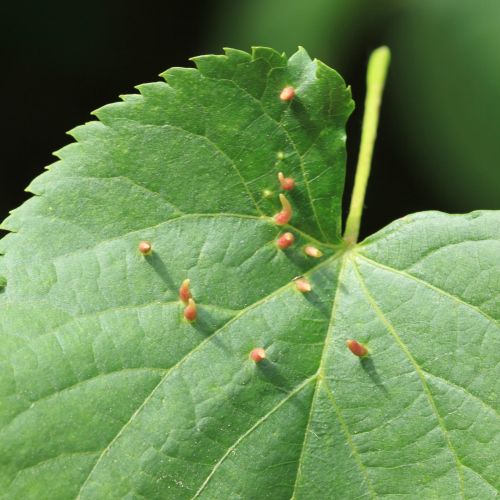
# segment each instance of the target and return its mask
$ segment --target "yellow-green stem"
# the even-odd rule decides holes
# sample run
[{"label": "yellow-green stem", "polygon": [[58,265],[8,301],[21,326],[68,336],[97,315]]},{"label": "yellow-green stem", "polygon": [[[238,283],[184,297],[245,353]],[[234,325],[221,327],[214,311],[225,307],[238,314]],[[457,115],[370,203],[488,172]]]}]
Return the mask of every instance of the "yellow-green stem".
[{"label": "yellow-green stem", "polygon": [[350,243],[356,243],[358,239],[364,202],[376,137],[379,118],[380,106],[385,82],[390,60],[390,50],[386,47],[380,47],[373,52],[368,63],[367,76],[367,87],[360,148],[352,197],[344,235],[344,239]]}]

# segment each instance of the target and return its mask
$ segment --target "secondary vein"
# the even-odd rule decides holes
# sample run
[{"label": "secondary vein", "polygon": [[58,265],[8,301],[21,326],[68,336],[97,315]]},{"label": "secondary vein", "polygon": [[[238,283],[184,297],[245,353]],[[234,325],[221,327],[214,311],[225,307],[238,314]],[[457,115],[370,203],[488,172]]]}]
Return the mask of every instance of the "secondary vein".
[{"label": "secondary vein", "polygon": [[465,499],[464,481],[462,464],[452,443],[447,429],[437,407],[436,403],[428,385],[424,373],[406,345],[401,338],[392,324],[385,315],[378,305],[368,289],[359,269],[353,259],[352,264],[359,281],[361,287],[368,301],[376,315],[386,328],[414,368],[416,373],[420,380],[423,390],[427,397],[430,406],[436,418],[443,435],[446,444],[455,462],[459,481],[461,498]]}]

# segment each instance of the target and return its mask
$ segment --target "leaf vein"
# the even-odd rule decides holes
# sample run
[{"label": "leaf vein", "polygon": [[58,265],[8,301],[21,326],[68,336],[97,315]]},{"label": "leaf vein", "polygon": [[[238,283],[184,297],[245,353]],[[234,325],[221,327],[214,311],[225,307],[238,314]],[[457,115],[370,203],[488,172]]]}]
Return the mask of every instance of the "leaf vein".
[{"label": "leaf vein", "polygon": [[255,207],[258,214],[264,215],[260,208],[254,196],[240,170],[237,166],[236,163],[220,146],[207,136],[190,131],[182,127],[177,126],[169,124],[165,124],[160,126],[163,128],[168,128],[176,130],[185,132],[186,134],[194,137],[198,137],[205,140],[217,150],[223,157],[227,159],[239,178],[242,184],[246,191],[249,198]]},{"label": "leaf vein", "polygon": [[353,267],[355,271],[362,289],[366,297],[374,312],[391,335],[414,368],[416,373],[420,380],[423,390],[426,395],[430,406],[435,415],[442,432],[445,442],[455,462],[457,474],[459,479],[460,491],[461,497],[465,499],[464,480],[462,468],[462,464],[452,443],[449,433],[439,412],[434,398],[425,378],[424,373],[406,345],[393,326],[376,302],[367,287],[359,269],[353,260]]},{"label": "leaf vein", "polygon": [[[298,149],[296,144],[292,139],[288,131],[280,120],[279,121],[266,111],[262,102],[251,94],[245,89],[239,85],[234,80],[226,79],[217,79],[220,80],[227,81],[232,83],[240,90],[252,99],[256,103],[259,105],[263,114],[276,124],[283,132],[289,141],[297,155],[304,180],[309,201],[316,223],[322,235],[326,242],[330,242],[325,233],[317,213],[313,198],[312,197],[307,174],[305,168],[304,161],[304,157],[316,143],[320,135],[320,134],[314,139],[308,148],[305,153],[301,154]],[[267,74],[267,79],[272,70]]]},{"label": "leaf vein", "polygon": [[327,379],[323,379],[325,389],[333,407],[340,425],[345,435],[353,456],[363,476],[372,497],[373,499],[378,497],[368,476],[367,469],[362,460],[358,449],[354,442],[352,435],[346,422],[342,415],[340,408],[337,403]]},{"label": "leaf vein", "polygon": [[[313,408],[314,408],[318,393],[318,386],[320,378],[318,377],[315,388],[307,423],[306,426],[301,451],[299,458],[297,470],[291,499],[292,500],[296,499],[296,491],[300,480],[302,465],[303,467],[304,454],[309,437],[310,427],[312,419]],[[336,299],[339,292],[339,286],[337,285],[335,292],[335,296],[332,305],[332,310],[327,330],[327,334],[323,343],[323,348],[320,360],[320,364],[317,372],[320,373],[322,363],[329,336],[330,331],[333,321],[337,301]],[[339,274],[339,283],[340,281],[343,269],[344,261],[342,261],[341,268]]]},{"label": "leaf vein", "polygon": [[92,377],[83,380],[79,380],[71,385],[55,391],[40,398],[30,402],[30,406],[17,414],[1,429],[3,434],[7,428],[13,424],[13,422],[32,409],[33,406],[55,398],[60,395],[70,391],[82,385],[103,377],[113,376],[119,373],[128,372],[139,372],[137,371],[152,372],[154,371],[164,373],[168,369],[153,367],[140,367],[136,368],[120,368],[120,369],[104,373],[99,373]]},{"label": "leaf vein", "polygon": [[500,493],[499,492],[499,491],[496,486],[495,486],[482,475],[480,473],[473,469],[471,467],[464,464],[463,463],[463,467],[467,469],[477,476],[483,481],[490,487],[491,487],[496,494]]},{"label": "leaf vein", "polygon": [[453,300],[474,310],[484,317],[490,322],[494,324],[500,330],[500,325],[497,320],[476,306],[467,302],[461,298],[434,285],[422,279],[403,271],[387,266],[361,254],[357,254],[357,256],[373,266],[388,271],[419,283],[435,291],[448,297]]},{"label": "leaf vein", "polygon": [[215,465],[212,469],[209,474],[191,500],[194,500],[200,496],[217,470],[234,449],[246,438],[289,400],[296,395],[312,381],[317,378],[317,374],[314,375],[305,380],[289,393],[267,413],[262,417],[233,443]]},{"label": "leaf vein", "polygon": [[335,401],[333,394],[326,381],[324,371],[324,365],[326,358],[327,351],[330,345],[333,335],[335,315],[338,302],[338,295],[340,291],[342,280],[345,270],[345,257],[341,262],[341,266],[339,272],[337,285],[333,302],[331,315],[326,335],[320,360],[320,365],[318,369],[318,376],[315,388],[308,421],[304,435],[304,439],[298,466],[294,488],[291,500],[296,499],[296,488],[297,488],[303,463],[304,451],[308,440],[310,423],[314,405],[319,391],[319,387],[322,381],[325,381],[324,386],[345,435],[349,446],[352,450],[353,456],[363,476],[365,482],[372,498],[376,498],[377,496],[367,474],[366,468],[360,458],[358,450],[352,440],[352,437]]},{"label": "leaf vein", "polygon": [[478,396],[472,393],[464,387],[454,383],[447,379],[436,375],[431,373],[424,369],[421,371],[426,375],[439,381],[464,393],[465,395],[478,402],[483,406],[485,410],[494,412],[498,416],[500,417],[500,414],[497,409],[487,403]]},{"label": "leaf vein", "polygon": [[[212,340],[219,333],[237,320],[249,311],[271,299],[271,298],[293,286],[293,282],[289,282],[284,285],[265,297],[241,310],[233,317],[207,337],[194,348],[181,358],[177,363],[167,370],[163,377],[139,406],[133,413],[130,418],[121,428],[115,436],[103,450],[90,472],[83,483],[76,498],[79,499],[90,478],[103,458],[109,451],[114,444],[154,395],[159,387],[166,381],[168,377],[196,352]],[[308,271],[309,274],[327,265],[333,260],[337,258],[337,255],[333,255]]]}]

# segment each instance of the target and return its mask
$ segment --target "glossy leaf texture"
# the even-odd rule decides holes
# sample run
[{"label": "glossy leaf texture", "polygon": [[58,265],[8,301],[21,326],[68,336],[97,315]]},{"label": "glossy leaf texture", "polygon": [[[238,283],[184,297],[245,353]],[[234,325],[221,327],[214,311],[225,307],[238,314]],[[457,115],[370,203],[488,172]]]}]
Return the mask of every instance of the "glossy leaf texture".
[{"label": "glossy leaf texture", "polygon": [[[60,160],[29,187],[36,196],[12,213],[3,226],[11,231],[1,242],[0,274],[7,280],[0,294],[0,497],[5,498],[171,498],[314,499],[376,497],[434,498],[495,498],[499,488],[499,427],[500,215],[494,211],[455,216],[432,212],[408,216],[350,249],[340,239],[340,212],[345,160],[345,123],[353,107],[348,88],[337,73],[300,50],[289,59],[269,49],[257,48],[250,54],[228,48],[225,55],[195,58],[197,69],[171,69],[164,74],[166,82],[139,86],[140,93],[97,111],[98,120],[72,131],[77,142],[59,152]],[[295,179],[295,187],[285,193],[294,208],[290,224],[278,227],[272,216],[280,209],[278,173]],[[185,321],[177,290],[186,278],[197,307],[196,321]],[[370,355],[357,359],[344,344],[352,338],[367,346]],[[276,242],[285,231],[293,234],[296,240],[283,251]],[[293,279],[301,274],[311,284],[311,292],[300,293]],[[294,86],[296,97],[285,103],[278,98],[284,86]],[[142,255],[137,248],[141,240],[152,243],[152,255]],[[248,356],[256,348],[264,348],[266,357],[257,363]],[[318,259],[304,253],[308,244],[324,253]]]}]

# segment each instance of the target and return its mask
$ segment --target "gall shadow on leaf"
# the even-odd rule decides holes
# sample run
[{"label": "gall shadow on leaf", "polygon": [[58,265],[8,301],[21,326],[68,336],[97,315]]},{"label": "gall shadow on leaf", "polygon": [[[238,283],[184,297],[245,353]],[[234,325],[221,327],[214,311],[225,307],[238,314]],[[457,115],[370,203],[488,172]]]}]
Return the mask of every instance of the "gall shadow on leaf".
[{"label": "gall shadow on leaf", "polygon": [[326,317],[326,318],[330,318],[331,314],[331,304],[321,300],[320,296],[313,289],[309,292],[304,294],[305,297],[308,302],[317,309],[321,311],[322,315]]},{"label": "gall shadow on leaf", "polygon": [[284,253],[288,260],[292,262],[296,267],[300,269],[300,272],[305,273],[316,264],[309,259],[300,251],[299,252],[293,247],[300,246],[300,242],[298,242],[290,248],[285,250]]},{"label": "gall shadow on leaf", "polygon": [[[306,193],[305,189],[298,188],[287,192],[287,195],[291,201],[294,208],[294,220],[301,218],[307,220],[310,225],[319,229],[318,225],[311,207],[310,199]],[[303,238],[299,238],[304,242],[299,242],[299,244],[311,243],[310,240]],[[321,237],[321,232],[316,236]],[[302,187],[303,185],[303,181],[301,181]],[[311,261],[310,257],[308,260]]]},{"label": "gall shadow on leaf", "polygon": [[362,368],[367,374],[375,385],[386,395],[388,394],[387,388],[385,386],[377,370],[373,360],[370,356],[360,358],[360,363]]},{"label": "gall shadow on leaf", "polygon": [[[199,332],[207,336],[212,335],[215,331],[219,329],[218,322],[210,312],[203,308],[203,306],[197,306],[197,316],[195,321],[191,323],[191,326]],[[230,352],[225,346],[223,342],[220,342],[216,335],[210,341],[215,343],[225,351]]]},{"label": "gall shadow on leaf", "polygon": [[155,271],[165,283],[169,289],[175,290],[176,286],[171,277],[166,266],[161,258],[157,253],[154,252],[150,255],[146,256],[146,261]]},{"label": "gall shadow on leaf", "polygon": [[281,374],[279,369],[277,365],[268,359],[263,359],[256,367],[258,373],[268,382],[272,384],[279,389],[285,392],[290,392],[293,388],[286,378]]},{"label": "gall shadow on leaf", "polygon": [[301,131],[309,136],[312,142],[316,141],[321,130],[316,123],[314,123],[310,116],[310,114],[304,105],[300,100],[300,97],[292,101],[290,108],[291,113],[293,113],[295,119],[300,123],[301,127]]}]

